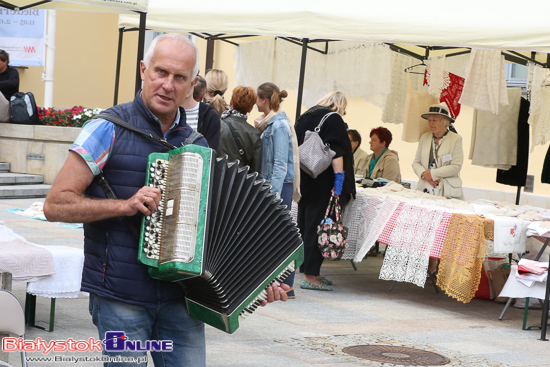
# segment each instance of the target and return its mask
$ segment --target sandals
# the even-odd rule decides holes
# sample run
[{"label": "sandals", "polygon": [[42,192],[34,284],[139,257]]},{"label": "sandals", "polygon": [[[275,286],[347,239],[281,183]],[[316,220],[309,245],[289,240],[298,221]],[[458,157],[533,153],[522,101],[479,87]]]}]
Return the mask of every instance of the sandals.
[{"label": "sandals", "polygon": [[374,246],[367,252],[367,256],[376,257],[378,253],[375,246]]},{"label": "sandals", "polygon": [[305,280],[303,280],[301,286],[302,289],[318,290],[325,291],[333,291],[333,287],[328,285],[324,285],[318,286],[309,282]]}]

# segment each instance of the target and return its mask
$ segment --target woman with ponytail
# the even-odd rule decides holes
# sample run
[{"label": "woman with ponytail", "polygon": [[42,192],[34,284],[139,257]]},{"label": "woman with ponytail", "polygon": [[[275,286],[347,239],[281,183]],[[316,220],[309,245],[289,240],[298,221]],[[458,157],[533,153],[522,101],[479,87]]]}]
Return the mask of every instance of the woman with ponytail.
[{"label": "woman with ponytail", "polygon": [[[280,102],[289,95],[285,90],[281,91],[275,84],[268,82],[259,86],[257,90],[257,108],[263,114],[255,120],[255,127],[261,132],[262,150],[261,177],[271,184],[271,191],[279,196],[290,211],[293,197],[295,201],[299,201],[299,165],[297,141],[294,129],[286,115],[280,108]],[[287,292],[289,298],[294,298],[293,282],[295,273],[294,272],[283,282],[292,288]]]},{"label": "woman with ponytail", "polygon": [[227,75],[224,71],[217,69],[212,69],[205,74],[206,86],[206,94],[205,99],[207,104],[208,103],[217,111],[220,118],[222,114],[228,107],[224,99],[224,94],[228,87],[228,79]]}]

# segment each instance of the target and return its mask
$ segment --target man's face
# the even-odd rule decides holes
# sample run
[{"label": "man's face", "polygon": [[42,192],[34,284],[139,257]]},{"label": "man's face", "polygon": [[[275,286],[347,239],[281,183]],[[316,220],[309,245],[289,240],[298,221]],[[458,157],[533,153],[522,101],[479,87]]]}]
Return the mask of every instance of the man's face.
[{"label": "man's face", "polygon": [[9,63],[6,61],[2,61],[0,58],[0,73],[5,71],[7,68],[7,64]]},{"label": "man's face", "polygon": [[176,113],[178,108],[183,102],[185,98],[192,90],[196,82],[197,78],[192,76],[196,56],[192,47],[188,45],[177,43],[170,39],[165,39],[158,42],[155,48],[154,53],[148,68],[146,68],[143,60],[141,63],[141,77],[143,81],[142,98],[148,109],[162,122],[172,123]]}]

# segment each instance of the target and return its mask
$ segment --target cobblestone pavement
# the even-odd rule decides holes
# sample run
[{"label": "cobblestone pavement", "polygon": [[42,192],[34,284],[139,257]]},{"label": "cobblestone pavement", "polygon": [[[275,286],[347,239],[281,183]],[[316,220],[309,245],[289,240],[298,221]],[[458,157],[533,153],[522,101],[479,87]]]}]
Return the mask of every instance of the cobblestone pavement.
[{"label": "cobblestone pavement", "polygon": [[[322,270],[324,275],[334,281],[335,291],[327,292],[300,289],[301,274],[296,274],[296,299],[276,303],[260,309],[244,321],[234,334],[229,335],[207,325],[207,366],[231,366],[396,366],[405,364],[379,362],[360,358],[343,352],[346,347],[371,345],[413,348],[438,354],[448,359],[448,366],[550,366],[550,343],[540,340],[540,330],[522,330],[523,310],[511,307],[502,321],[497,320],[504,304],[480,299],[464,304],[434,290],[428,283],[422,288],[409,284],[399,283],[389,292],[390,282],[379,280],[378,274],[384,257],[379,255],[359,263],[355,271],[349,261],[325,262]],[[65,246],[82,247],[82,230],[23,217],[7,211],[15,208],[25,209],[38,199],[12,200],[0,200],[0,221],[31,242],[51,246]],[[86,340],[99,337],[88,313],[88,298],[83,296],[77,298],[56,300],[54,332],[50,332],[27,326],[26,338],[33,340]],[[58,361],[30,361],[29,366],[51,366],[64,365],[101,366],[100,362],[83,361],[84,356],[95,360],[100,357],[100,352],[52,352],[45,357],[58,357]],[[49,316],[50,299],[38,297],[36,318],[39,325],[46,326]],[[25,302],[25,284],[12,287],[20,302]],[[540,310],[530,310],[528,324],[534,325],[540,322]],[[11,364],[19,365],[18,355],[12,351],[8,356]],[[397,358],[406,357],[401,354],[387,352],[387,356]],[[43,357],[39,352],[29,352],[29,357]]]}]

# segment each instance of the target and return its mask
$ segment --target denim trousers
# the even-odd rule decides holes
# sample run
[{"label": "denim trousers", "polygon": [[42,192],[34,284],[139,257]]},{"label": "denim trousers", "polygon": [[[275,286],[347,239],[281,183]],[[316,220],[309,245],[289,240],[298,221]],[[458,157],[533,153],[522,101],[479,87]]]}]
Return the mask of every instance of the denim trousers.
[{"label": "denim trousers", "polygon": [[[173,342],[171,351],[155,351],[150,353],[155,367],[188,366],[202,367],[206,365],[205,329],[204,323],[189,316],[186,307],[183,302],[157,308],[148,308],[127,304],[90,294],[89,310],[94,324],[98,329],[100,339],[104,341],[106,332],[113,331],[124,332],[126,341],[141,341],[142,345],[146,345],[147,340],[159,341],[168,340]],[[104,366],[124,367],[129,366],[144,366],[148,364],[136,362],[146,358],[147,351],[107,351],[104,344],[103,354],[114,358],[115,362],[105,362]],[[134,362],[129,361],[127,357],[133,357]],[[118,363],[117,359],[123,361]]]},{"label": "denim trousers", "polygon": [[[294,189],[294,185],[292,181],[288,183],[284,183],[282,189],[281,193],[280,195],[282,200],[282,204],[287,206],[287,210],[291,211],[292,202],[292,198]],[[295,271],[294,271],[287,277],[283,283],[288,285],[291,287],[293,287],[295,275]]]}]

